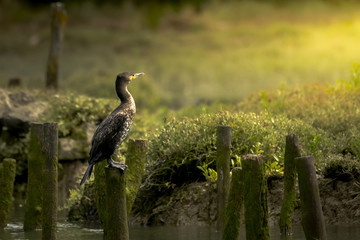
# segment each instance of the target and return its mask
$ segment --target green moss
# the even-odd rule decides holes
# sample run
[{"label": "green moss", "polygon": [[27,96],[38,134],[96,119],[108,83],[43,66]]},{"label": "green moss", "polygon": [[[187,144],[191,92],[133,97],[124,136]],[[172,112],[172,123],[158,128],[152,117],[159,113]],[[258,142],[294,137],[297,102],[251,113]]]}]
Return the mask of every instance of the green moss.
[{"label": "green moss", "polygon": [[41,140],[44,136],[42,135],[44,134],[39,124],[32,124],[30,132],[29,152],[28,163],[28,181],[25,207],[24,226],[24,231],[33,230],[37,228],[41,228],[42,214],[42,174],[44,163],[46,158],[43,151],[42,152]]},{"label": "green moss", "polygon": [[105,170],[106,180],[105,178],[106,188],[106,205],[112,209],[106,212],[105,219],[106,223],[104,229],[104,240],[112,240],[116,239],[121,240],[129,240],[128,222],[127,218],[126,203],[126,171],[124,172],[119,169],[113,168],[106,168]]},{"label": "green moss", "polygon": [[106,192],[105,171],[105,167],[107,166],[107,162],[105,161],[101,161],[95,165],[94,176],[95,174],[95,181],[94,185],[96,194],[96,202],[97,210],[99,217],[100,221],[102,224],[106,224],[105,217],[106,219]]},{"label": "green moss", "polygon": [[42,193],[43,197],[42,208],[42,240],[56,240],[57,214],[58,190],[58,149],[58,132],[57,123],[44,123],[43,126],[45,138],[43,144],[43,150],[47,156],[45,160],[42,175]]},{"label": "green moss", "polygon": [[148,148],[148,140],[134,140],[130,139],[128,145],[127,153],[126,158],[126,164],[128,167],[126,171],[126,191],[127,211],[127,215],[129,216],[136,196],[139,188],[141,184],[142,178],[145,168],[146,156]]},{"label": "green moss", "polygon": [[294,159],[301,156],[300,148],[299,148],[297,135],[287,135],[286,138],[286,143],[284,163],[284,195],[283,202],[280,214],[280,222],[279,220],[280,231],[283,236],[291,235],[292,231],[291,232],[292,226],[292,218],[296,202],[296,188],[295,190],[296,182],[296,176],[297,178]]},{"label": "green moss", "polygon": [[73,222],[85,220],[86,221],[91,221],[98,220],[98,218],[97,211],[93,211],[96,209],[96,193],[94,185],[94,181],[87,181],[83,188],[78,188],[80,189],[73,190],[72,194],[74,198],[72,199],[72,203],[69,210],[68,215],[68,220]]},{"label": "green moss", "polygon": [[246,238],[248,240],[265,240],[269,239],[268,213],[267,200],[267,183],[265,175],[265,167],[263,157],[260,155],[247,155],[242,161],[242,165],[244,173],[244,196],[246,196],[244,200],[245,212]]},{"label": "green moss", "polygon": [[7,226],[7,222],[9,214],[11,210],[12,202],[12,197],[15,177],[16,169],[16,163],[15,159],[4,159],[2,163],[0,165],[0,228],[3,228]]},{"label": "green moss", "polygon": [[223,233],[222,238],[224,240],[235,240],[239,239],[239,235],[241,222],[241,212],[243,204],[244,198],[244,173],[242,169],[238,167],[234,167],[232,171],[232,176],[230,190],[228,200],[225,211],[225,217]]},{"label": "green moss", "polygon": [[216,132],[216,158],[217,180],[217,227],[218,231],[221,231],[224,225],[224,217],[225,207],[228,197],[230,185],[230,159],[231,131],[231,127],[227,126],[218,126]]}]

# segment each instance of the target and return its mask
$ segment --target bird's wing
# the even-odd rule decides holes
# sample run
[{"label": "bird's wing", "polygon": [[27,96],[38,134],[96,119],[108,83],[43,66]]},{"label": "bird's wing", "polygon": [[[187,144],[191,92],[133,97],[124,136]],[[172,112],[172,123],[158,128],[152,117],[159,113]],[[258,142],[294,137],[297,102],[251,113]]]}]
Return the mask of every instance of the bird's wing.
[{"label": "bird's wing", "polygon": [[127,119],[125,114],[119,114],[110,115],[106,118],[103,121],[99,126],[95,132],[92,141],[92,146],[90,152],[90,158],[89,163],[98,153],[107,153],[111,155],[115,149],[115,145],[119,142],[119,133],[123,132],[126,124],[125,124]]}]

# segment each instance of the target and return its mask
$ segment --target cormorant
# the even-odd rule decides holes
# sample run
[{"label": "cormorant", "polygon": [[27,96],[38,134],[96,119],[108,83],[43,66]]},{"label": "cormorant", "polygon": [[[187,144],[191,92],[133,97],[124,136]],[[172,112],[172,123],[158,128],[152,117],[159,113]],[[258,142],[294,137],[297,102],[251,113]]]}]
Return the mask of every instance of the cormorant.
[{"label": "cormorant", "polygon": [[113,161],[111,157],[117,147],[119,147],[128,134],[134,118],[136,111],[135,101],[126,86],[134,79],[140,76],[144,75],[144,73],[136,73],[134,74],[125,72],[117,75],[115,86],[117,94],[121,101],[121,104],[108,116],[101,122],[94,134],[91,145],[92,144],[90,152],[89,165],[80,183],[81,186],[91,175],[93,167],[96,163],[106,159],[108,163],[108,167],[118,168],[122,170],[125,170],[127,166],[123,164]]}]

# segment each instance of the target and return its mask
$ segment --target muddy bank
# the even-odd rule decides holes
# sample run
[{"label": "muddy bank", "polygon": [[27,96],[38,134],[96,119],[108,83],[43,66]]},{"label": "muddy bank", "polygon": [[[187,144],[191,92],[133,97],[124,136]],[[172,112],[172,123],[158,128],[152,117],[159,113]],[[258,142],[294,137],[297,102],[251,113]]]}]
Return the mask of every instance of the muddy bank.
[{"label": "muddy bank", "polygon": [[[144,212],[144,199],[146,195],[142,196],[141,191],[138,197],[133,208],[130,223],[134,225],[197,225],[201,226],[214,224],[216,220],[216,184],[207,182],[195,182],[182,187],[174,189],[172,193],[153,199],[153,208]],[[320,178],[319,181],[320,192],[325,220],[327,224],[360,224],[360,183],[358,180],[344,181]],[[269,222],[271,226],[277,225],[279,220],[281,206],[283,195],[283,179],[273,179],[268,182],[269,188],[268,196],[269,212]],[[300,224],[301,218],[299,193],[297,193],[297,205],[295,209],[293,220],[293,224]]]}]

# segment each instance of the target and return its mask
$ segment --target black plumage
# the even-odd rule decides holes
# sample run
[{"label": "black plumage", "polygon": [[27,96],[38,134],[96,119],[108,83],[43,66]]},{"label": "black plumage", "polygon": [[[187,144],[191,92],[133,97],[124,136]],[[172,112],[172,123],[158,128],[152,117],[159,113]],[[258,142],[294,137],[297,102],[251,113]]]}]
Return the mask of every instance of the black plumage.
[{"label": "black plumage", "polygon": [[117,94],[121,101],[121,104],[108,116],[101,122],[94,134],[92,141],[92,146],[90,152],[89,165],[80,183],[81,186],[91,175],[93,167],[96,163],[106,159],[109,165],[107,166],[125,170],[126,165],[116,162],[111,159],[111,156],[114,152],[121,144],[126,137],[132,124],[136,111],[135,101],[126,86],[135,78],[143,75],[143,73],[132,74],[132,73],[125,72],[117,75],[115,86]]}]

